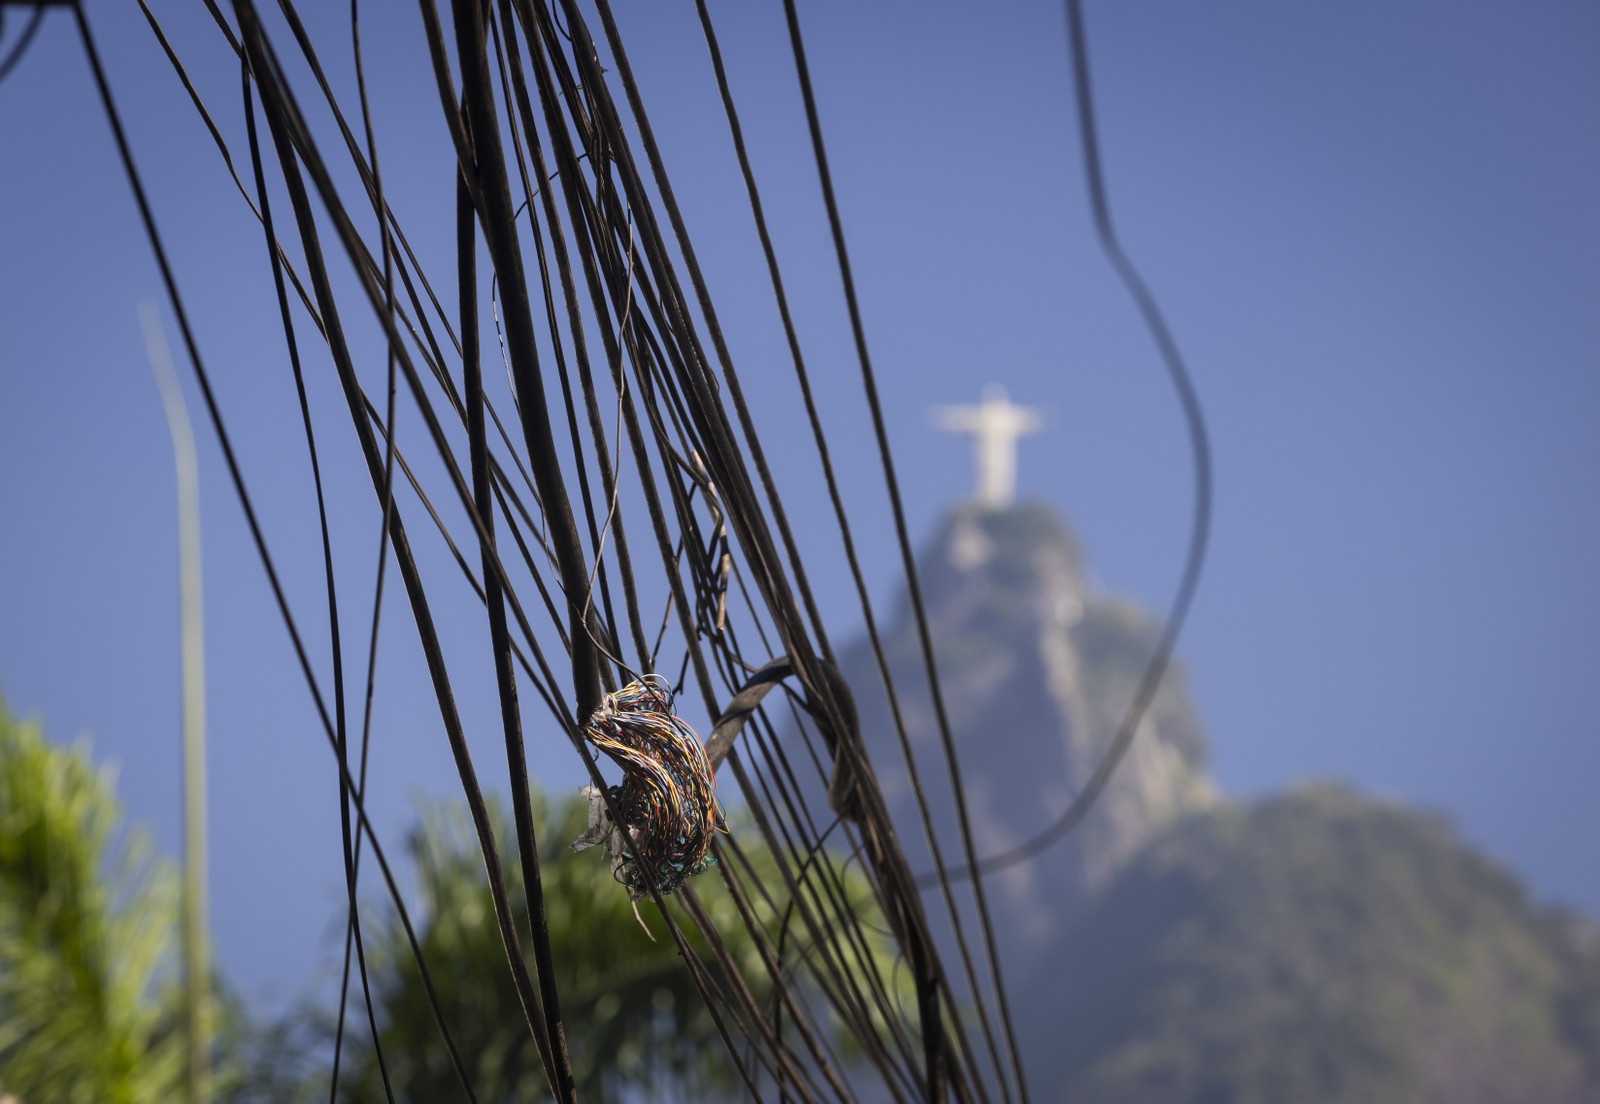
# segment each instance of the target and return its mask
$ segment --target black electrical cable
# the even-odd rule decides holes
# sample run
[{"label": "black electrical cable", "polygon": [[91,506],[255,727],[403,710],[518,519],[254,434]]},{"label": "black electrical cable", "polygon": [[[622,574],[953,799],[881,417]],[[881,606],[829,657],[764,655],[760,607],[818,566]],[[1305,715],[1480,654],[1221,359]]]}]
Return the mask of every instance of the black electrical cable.
[{"label": "black electrical cable", "polygon": [[[42,22],[45,11],[44,5],[40,4],[34,8],[28,21],[24,26],[13,46],[0,61],[0,82],[3,82],[20,62],[30,46]],[[3,8],[0,8],[0,15],[3,15]]]},{"label": "black electrical cable", "polygon": [[[1183,570],[1176,595],[1126,715],[1088,782],[1063,814],[1042,832],[1014,848],[986,857],[975,865],[980,874],[994,873],[1034,859],[1083,821],[1103,792],[1128,749],[1172,659],[1177,640],[1193,602],[1202,575],[1211,524],[1213,501],[1212,461],[1205,418],[1193,380],[1157,302],[1124,249],[1112,223],[1098,140],[1081,0],[1066,0],[1068,32],[1073,68],[1077,120],[1093,219],[1102,250],[1134,301],[1158,349],[1182,411],[1191,446],[1194,481],[1194,506]],[[971,877],[973,865],[951,871],[952,875]],[[919,880],[928,885],[929,875]]]},{"label": "black electrical cable", "polygon": [[[251,61],[291,202],[317,299],[323,310],[329,346],[374,488],[382,494],[383,461],[364,410],[351,356],[337,313],[306,187],[298,168],[291,128],[305,135],[249,0],[234,0],[247,53]],[[443,724],[485,860],[487,879],[514,984],[553,1085],[553,1060],[545,1046],[546,1036],[535,1024],[544,1017],[522,957],[509,907],[494,834],[468,746],[429,602],[398,511],[391,516],[391,541],[410,604]],[[324,195],[329,191],[324,168],[306,141],[297,150]],[[402,358],[409,385],[420,393],[420,381],[408,359]],[[329,208],[343,237],[350,227],[341,209]],[[459,490],[465,490],[459,471],[449,465]],[[440,436],[437,421],[428,417],[430,433]]]},{"label": "black electrical cable", "polygon": [[[539,393],[531,324],[533,282],[542,286],[556,373],[573,450],[582,450],[577,402],[584,403],[595,453],[550,463],[547,418],[519,403],[524,440],[513,446],[475,376],[462,394],[449,372],[448,346],[477,366],[468,281],[473,244],[458,245],[459,337],[385,201],[357,45],[365,150],[347,124],[290,0],[279,3],[335,120],[378,223],[380,244],[356,231],[321,156],[249,0],[236,0],[238,39],[209,0],[206,6],[256,78],[295,214],[311,289],[302,284],[268,227],[267,240],[279,282],[291,279],[332,355],[384,517],[364,708],[360,782],[353,778],[342,708],[337,726],[327,713],[269,562],[269,573],[338,760],[341,792],[372,839],[362,804],[383,571],[391,539],[470,809],[482,811],[423,588],[394,500],[398,464],[488,614],[503,708],[514,703],[513,663],[518,663],[574,738],[594,699],[584,672],[609,679],[619,623],[612,613],[606,573],[620,573],[637,663],[650,658],[632,590],[636,571],[611,507],[601,528],[594,496],[583,498],[594,574],[572,572],[585,555],[573,525],[556,517],[564,479],[588,483],[591,462],[612,497],[630,451],[670,594],[664,630],[675,616],[679,632],[664,645],[693,667],[709,715],[752,668],[740,654],[739,628],[773,629],[816,717],[801,729],[814,758],[820,732],[859,826],[847,825],[918,990],[924,1064],[912,1057],[917,1041],[873,966],[866,919],[856,913],[783,748],[759,719],[747,752],[752,770],[728,759],[790,892],[788,912],[804,934],[799,961],[764,960],[777,1004],[751,993],[721,932],[702,930],[706,943],[690,947],[669,911],[666,923],[747,1087],[770,1074],[795,1100],[843,1096],[847,1078],[809,1001],[815,995],[835,1007],[894,1093],[987,1100],[957,1004],[858,736],[843,720],[848,697],[825,677],[829,646],[695,261],[608,9],[600,14],[649,164],[634,161],[632,134],[607,89],[607,73],[576,5],[530,0],[458,0],[453,15],[462,92],[444,56],[449,43],[431,0],[421,3],[442,107],[463,179],[463,213],[482,223],[507,306],[507,350],[518,396]],[[318,198],[387,341],[387,409],[380,412],[356,379],[308,199]],[[470,566],[440,510],[395,441],[396,397],[402,373],[482,556],[481,574]],[[578,709],[562,699],[513,587],[493,533],[498,508],[573,664]],[[532,1000],[508,941],[511,970],[556,1093],[570,1099],[559,1070],[561,1020],[553,999]],[[560,591],[545,590],[548,568],[524,539],[518,517],[536,539],[540,529],[506,474],[516,467],[552,530]],[[514,259],[521,211],[509,208],[508,154],[489,148],[509,134],[539,265],[520,269]],[[770,948],[756,912],[772,873],[724,869],[756,946]],[[423,380],[429,372],[467,432],[471,482],[459,447],[445,432]],[[503,940],[507,937],[496,843],[475,814]],[[165,40],[162,45],[231,171],[229,150]],[[603,370],[610,373],[622,428],[615,446],[602,413]],[[745,610],[725,624],[734,549]],[[506,713],[507,753],[520,760],[520,722]],[[592,376],[583,343],[598,334],[605,353]],[[351,884],[362,841],[358,835],[345,844]],[[803,966],[817,987],[791,988],[790,974]],[[720,378],[695,330],[707,326]],[[521,641],[510,639],[504,608],[515,616]],[[538,871],[523,870],[526,891],[537,893]],[[397,274],[414,317],[397,306]],[[730,1031],[754,1047],[743,1059]],[[599,562],[611,536],[616,556]],[[500,435],[491,445],[485,413]]]}]

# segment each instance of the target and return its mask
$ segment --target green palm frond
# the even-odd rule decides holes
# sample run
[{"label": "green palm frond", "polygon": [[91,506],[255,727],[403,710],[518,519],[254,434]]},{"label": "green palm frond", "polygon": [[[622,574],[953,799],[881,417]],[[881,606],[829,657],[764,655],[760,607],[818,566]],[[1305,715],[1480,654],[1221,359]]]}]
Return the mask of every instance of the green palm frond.
[{"label": "green palm frond", "polygon": [[175,1002],[164,990],[172,978],[172,938],[178,919],[178,887],[170,865],[154,857],[144,836],[116,839],[121,818],[110,771],[96,770],[84,745],[63,749],[49,745],[36,723],[11,721],[0,704],[0,1087],[23,1100],[80,1104],[144,1104],[175,1099],[181,1083],[183,1055]]}]

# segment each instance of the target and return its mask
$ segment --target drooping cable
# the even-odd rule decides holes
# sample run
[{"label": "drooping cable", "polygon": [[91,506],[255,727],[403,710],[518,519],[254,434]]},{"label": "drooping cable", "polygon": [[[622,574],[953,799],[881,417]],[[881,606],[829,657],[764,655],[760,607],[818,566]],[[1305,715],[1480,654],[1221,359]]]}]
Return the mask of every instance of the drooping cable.
[{"label": "drooping cable", "polygon": [[[20,62],[28,50],[43,20],[46,5],[41,3],[36,5],[14,44],[0,60],[0,82],[3,82]],[[0,10],[1,17],[4,10]]]},{"label": "drooping cable", "polygon": [[[455,360],[477,361],[469,301],[471,244],[457,248],[458,313],[443,309],[384,197],[371,118],[359,72],[365,147],[347,124],[291,2],[280,4],[344,141],[348,164],[325,163],[248,0],[237,0],[238,38],[207,4],[256,79],[300,238],[295,266],[266,227],[279,282],[292,281],[330,353],[383,517],[372,638],[382,605],[381,575],[392,547],[489,874],[491,896],[524,1012],[548,1070],[559,1065],[560,1014],[549,992],[533,1000],[509,939],[496,842],[486,828],[426,593],[432,590],[404,537],[394,482],[397,466],[489,617],[504,719],[519,664],[569,737],[582,713],[587,647],[603,679],[624,665],[606,582],[621,576],[634,664],[690,671],[709,719],[771,650],[790,652],[809,715],[800,730],[810,751],[824,744],[851,816],[844,822],[882,913],[862,914],[786,757],[791,753],[762,722],[728,764],[760,824],[750,839],[772,853],[772,867],[723,866],[742,926],[768,954],[753,975],[687,892],[690,919],[706,942],[691,949],[671,912],[666,924],[747,1088],[771,1078],[794,1100],[846,1097],[849,1074],[833,1053],[828,1019],[811,1002],[834,1008],[899,1099],[932,1091],[962,1099],[988,1099],[905,863],[858,741],[841,720],[847,699],[821,675],[813,646],[829,653],[757,436],[737,395],[706,292],[682,246],[685,235],[655,150],[634,163],[633,136],[606,88],[607,66],[623,80],[633,118],[644,119],[637,88],[591,38],[576,7],[535,0],[463,0],[454,6],[455,64],[443,61],[450,40],[436,16],[427,33],[468,211],[484,227],[509,318],[542,288],[548,334],[522,321],[507,325],[508,361],[560,344],[567,353],[543,364],[566,401],[566,435],[557,465],[536,455],[551,426],[520,403],[521,443],[501,431],[480,379],[457,383]],[[626,490],[647,508],[667,600],[662,632],[649,650],[631,588],[650,558],[624,555],[618,488],[630,458]],[[261,540],[257,540],[338,761],[338,783],[361,828],[345,847],[349,877],[365,836],[365,750],[358,780],[341,710],[338,724],[326,710]],[[918,1069],[915,1033],[874,967],[868,930],[898,941],[919,986],[923,1024],[938,1060]],[[341,295],[373,312],[387,348],[387,397],[378,401],[356,377]],[[556,571],[534,545],[554,516],[553,488],[594,477],[606,493],[584,499],[588,546],[561,552],[574,528],[556,522],[549,533]],[[405,456],[395,439],[402,379],[437,457]],[[575,699],[558,692],[539,646],[555,634],[573,662]],[[358,233],[334,180],[356,179],[378,227]],[[164,47],[225,162],[232,165],[226,146],[169,45]],[[518,228],[535,240],[539,265],[508,264]],[[659,905],[671,873],[645,861],[644,895]],[[538,586],[550,623],[534,626],[516,593]],[[513,160],[524,191],[522,209],[503,204]],[[329,281],[330,260],[342,249],[355,282]],[[597,334],[605,351],[589,366],[574,350]],[[374,661],[369,650],[363,734],[371,725]],[[508,755],[521,760],[516,718],[505,719]],[[513,363],[516,394],[543,392]],[[699,327],[708,326],[722,376],[700,344]],[[757,658],[740,652],[752,627],[764,642]],[[520,562],[498,547],[495,533],[512,532]],[[318,246],[317,225],[332,226],[338,249]],[[762,924],[781,925],[795,938],[774,944]],[[581,455],[582,404],[595,450]],[[615,400],[619,430],[595,417]],[[523,868],[524,891],[537,894],[538,871]],[[475,537],[482,564],[475,570],[463,552]],[[543,483],[526,507],[524,486]],[[493,154],[490,135],[513,149]],[[584,573],[569,570],[588,551]]]},{"label": "drooping cable", "polygon": [[[1171,662],[1177,640],[1191,608],[1202,575],[1211,526],[1213,489],[1212,461],[1205,418],[1192,377],[1157,302],[1122,245],[1112,221],[1100,153],[1081,0],[1066,0],[1068,36],[1073,68],[1077,123],[1093,219],[1101,248],[1135,304],[1158,349],[1182,411],[1191,448],[1194,482],[1194,504],[1184,564],[1178,590],[1123,720],[1088,781],[1070,805],[1052,824],[1026,842],[975,863],[979,874],[994,873],[1034,859],[1073,830],[1091,811],[1129,748]],[[971,864],[950,873],[971,878],[975,866]]]}]

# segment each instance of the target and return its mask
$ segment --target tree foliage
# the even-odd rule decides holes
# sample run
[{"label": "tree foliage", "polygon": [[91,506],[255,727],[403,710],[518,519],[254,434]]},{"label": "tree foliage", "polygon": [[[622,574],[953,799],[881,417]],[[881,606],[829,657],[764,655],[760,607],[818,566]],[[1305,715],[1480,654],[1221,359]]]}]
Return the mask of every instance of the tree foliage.
[{"label": "tree foliage", "polygon": [[[598,850],[573,855],[569,844],[586,828],[587,806],[581,797],[552,801],[535,798],[544,899],[562,1009],[580,1097],[588,1101],[617,1100],[644,1091],[650,1100],[700,1100],[738,1093],[739,1081],[715,1022],[653,903],[641,902],[638,916]],[[549,1099],[545,1078],[506,966],[475,837],[462,809],[452,803],[426,806],[406,846],[418,884],[417,934],[447,1024],[478,1100],[492,1103]],[[396,1099],[442,1101],[464,1099],[399,919],[387,912],[383,922],[369,926],[368,960],[382,1055]],[[677,897],[667,899],[678,924],[699,961],[708,963],[713,987],[744,984],[763,1009],[774,1008],[776,987],[717,870],[711,870],[685,887],[724,940],[734,971],[718,970],[708,941]],[[339,1082],[356,1102],[384,1099],[377,1058],[354,982]],[[782,925],[782,899],[758,906],[769,951],[777,946]],[[871,946],[866,968],[877,971],[892,991],[893,964],[886,935]],[[757,847],[745,851],[759,885],[780,885],[769,856]],[[876,914],[864,877],[846,876],[843,889],[857,909]],[[521,894],[513,894],[513,911],[527,951],[527,913]],[[805,950],[793,931],[786,934],[787,962]],[[507,816],[496,814],[498,839],[512,839]],[[516,858],[507,845],[506,878],[516,885]],[[330,1071],[321,1068],[312,1078],[325,1088]]]},{"label": "tree foliage", "polygon": [[170,988],[174,932],[179,918],[177,879],[169,864],[153,857],[143,835],[118,839],[121,816],[109,772],[95,769],[85,746],[63,749],[48,744],[37,724],[11,720],[0,703],[0,1087],[24,1101],[58,1104],[158,1104],[180,1098],[184,1064],[175,991]]}]

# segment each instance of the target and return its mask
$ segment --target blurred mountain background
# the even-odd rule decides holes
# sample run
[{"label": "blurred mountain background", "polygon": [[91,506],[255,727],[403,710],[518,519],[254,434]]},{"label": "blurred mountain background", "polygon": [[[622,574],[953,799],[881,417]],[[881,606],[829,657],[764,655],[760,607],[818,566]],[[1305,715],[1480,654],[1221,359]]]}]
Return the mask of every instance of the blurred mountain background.
[{"label": "blurred mountain background", "polygon": [[[1231,802],[1207,779],[1205,738],[1180,669],[1172,670],[1144,716],[1129,752],[1087,820],[1036,859],[993,873],[985,883],[1035,1098],[1088,1104],[1242,1102],[1600,1102],[1600,927],[1585,917],[1531,904],[1517,877],[1465,845],[1442,818],[1330,785],[1311,784],[1251,802]],[[1058,818],[1087,781],[1129,706],[1160,627],[1158,619],[1126,600],[1094,592],[1079,544],[1057,514],[1040,505],[966,506],[953,511],[921,554],[920,577],[978,856],[997,855],[1030,840]],[[944,861],[961,865],[961,840],[913,619],[905,596],[881,640]],[[840,659],[860,698],[863,733],[914,868],[933,866],[873,649],[864,640]],[[949,916],[930,888],[926,908],[949,942]]]}]

